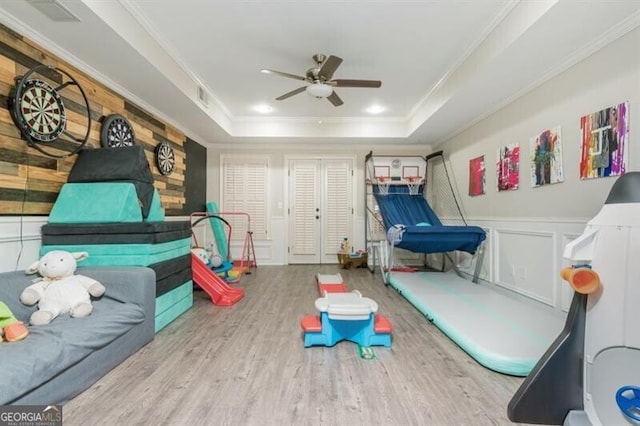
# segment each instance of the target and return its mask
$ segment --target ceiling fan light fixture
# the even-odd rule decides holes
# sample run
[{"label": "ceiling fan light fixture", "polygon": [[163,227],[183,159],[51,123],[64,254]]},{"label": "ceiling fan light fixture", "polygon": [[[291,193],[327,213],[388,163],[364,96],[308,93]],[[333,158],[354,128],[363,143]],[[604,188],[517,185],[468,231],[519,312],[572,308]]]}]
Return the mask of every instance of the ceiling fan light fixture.
[{"label": "ceiling fan light fixture", "polygon": [[306,87],[306,91],[308,95],[317,98],[325,98],[329,96],[333,93],[333,87],[330,85],[322,83],[315,83]]}]

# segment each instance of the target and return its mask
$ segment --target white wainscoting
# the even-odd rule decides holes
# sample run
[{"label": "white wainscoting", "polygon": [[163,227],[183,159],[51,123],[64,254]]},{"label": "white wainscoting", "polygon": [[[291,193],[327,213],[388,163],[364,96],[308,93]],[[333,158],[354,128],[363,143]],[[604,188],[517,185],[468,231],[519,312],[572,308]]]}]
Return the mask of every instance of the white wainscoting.
[{"label": "white wainscoting", "polygon": [[41,245],[41,234],[40,229],[42,225],[47,223],[47,217],[39,216],[9,216],[0,218],[0,272],[7,272],[17,270],[22,270],[34,262],[39,259],[39,252]]},{"label": "white wainscoting", "polygon": [[[491,220],[487,219],[467,219],[468,224],[482,227],[487,233],[487,239],[484,244],[484,259],[479,279],[487,283],[503,287],[563,311],[568,311],[573,293],[569,285],[560,278],[560,270],[569,263],[563,259],[564,246],[573,239],[580,235],[587,223],[587,219],[564,220],[555,220],[527,219],[516,220],[502,219]],[[474,273],[476,258],[461,252],[456,260],[462,272],[470,276]]]},{"label": "white wainscoting", "polygon": [[494,229],[494,260],[496,274],[494,279],[494,283],[552,306],[556,306],[556,292],[550,283],[554,282],[554,271],[558,269],[556,263],[557,255],[556,251],[555,236],[554,232],[545,232],[525,230],[503,229]]}]

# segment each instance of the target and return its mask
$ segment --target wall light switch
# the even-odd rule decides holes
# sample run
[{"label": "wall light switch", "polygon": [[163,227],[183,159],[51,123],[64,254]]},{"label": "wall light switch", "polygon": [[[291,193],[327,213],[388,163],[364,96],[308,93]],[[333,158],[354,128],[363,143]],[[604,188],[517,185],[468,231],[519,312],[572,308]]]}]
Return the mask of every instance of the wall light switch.
[{"label": "wall light switch", "polygon": [[283,204],[280,200],[280,202],[278,202],[277,207],[278,209],[282,209],[283,208]]}]

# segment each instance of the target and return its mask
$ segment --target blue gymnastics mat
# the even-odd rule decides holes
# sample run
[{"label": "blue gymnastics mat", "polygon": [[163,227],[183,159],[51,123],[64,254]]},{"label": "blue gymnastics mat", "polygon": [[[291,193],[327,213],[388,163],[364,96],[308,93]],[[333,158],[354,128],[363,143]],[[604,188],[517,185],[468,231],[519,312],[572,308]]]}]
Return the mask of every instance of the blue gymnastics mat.
[{"label": "blue gymnastics mat", "polygon": [[452,271],[447,273],[431,272],[420,272],[414,273],[394,272],[390,273],[389,282],[403,296],[459,346],[483,366],[501,373],[517,376],[527,376],[540,358],[563,328],[566,315],[539,302],[531,300],[506,290],[483,284],[476,284],[459,277]]}]

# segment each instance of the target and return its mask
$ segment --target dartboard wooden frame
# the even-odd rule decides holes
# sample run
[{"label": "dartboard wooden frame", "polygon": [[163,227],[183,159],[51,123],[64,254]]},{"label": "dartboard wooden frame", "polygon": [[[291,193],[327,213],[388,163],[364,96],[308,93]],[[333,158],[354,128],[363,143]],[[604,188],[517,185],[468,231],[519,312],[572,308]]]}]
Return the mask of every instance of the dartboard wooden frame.
[{"label": "dartboard wooden frame", "polygon": [[106,148],[115,148],[131,146],[135,145],[135,134],[133,128],[126,118],[118,114],[111,114],[104,119],[101,128],[101,145]]},{"label": "dartboard wooden frame", "polygon": [[175,154],[173,149],[168,142],[162,142],[156,146],[155,151],[155,159],[156,165],[158,169],[161,174],[167,176],[171,174],[175,166]]},{"label": "dartboard wooden frame", "polygon": [[[44,65],[38,65],[15,79],[16,83],[12,89],[8,100],[9,112],[14,123],[29,146],[50,157],[57,158],[64,158],[75,154],[85,145],[90,133],[91,125],[91,115],[89,101],[84,91],[75,79],[66,72],[55,67]],[[80,94],[83,102],[75,98],[77,112],[84,108],[86,127],[84,135],[72,134],[66,127],[67,119],[66,112],[61,92],[72,87],[76,87]],[[57,87],[40,78],[30,78],[36,74],[40,74],[55,83]]]}]

